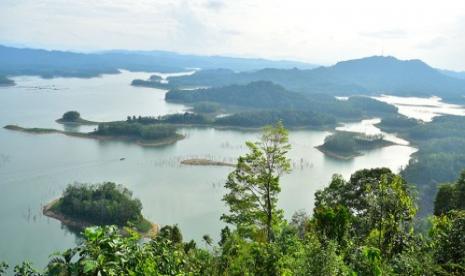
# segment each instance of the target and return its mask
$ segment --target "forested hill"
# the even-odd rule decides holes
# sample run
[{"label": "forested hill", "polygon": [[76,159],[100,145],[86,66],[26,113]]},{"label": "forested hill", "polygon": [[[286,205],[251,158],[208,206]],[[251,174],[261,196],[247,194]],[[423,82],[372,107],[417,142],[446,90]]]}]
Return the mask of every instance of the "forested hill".
[{"label": "forested hill", "polygon": [[260,80],[272,81],[283,86],[289,90],[308,94],[323,93],[334,95],[375,94],[384,93],[415,96],[426,96],[435,95],[449,100],[462,101],[465,94],[465,80],[451,77],[444,74],[419,60],[399,60],[393,57],[375,56],[365,58],[341,62],[329,67],[322,67],[307,70],[291,69],[265,69],[252,72],[235,72],[228,70],[213,70],[201,71],[189,76],[170,78],[170,87],[197,86],[220,86],[234,84],[243,84]]},{"label": "forested hill", "polygon": [[267,67],[282,68],[291,68],[295,67],[304,68],[313,68],[316,66],[305,63],[289,61],[277,61],[261,59],[234,58],[230,57],[184,55],[172,52],[154,51],[112,51],[88,54],[64,51],[52,51],[36,49],[5,47],[0,45],[0,75],[38,75],[44,77],[66,76],[77,77],[90,77],[105,73],[117,73],[119,68],[133,71],[168,72],[177,72],[192,68],[210,69],[223,67],[235,70],[255,70]]},{"label": "forested hill", "polygon": [[[222,87],[205,88],[207,89],[184,90],[174,89],[169,91],[165,96],[167,101],[179,102],[189,104],[207,102],[220,104],[223,108],[234,107],[238,107],[248,109],[284,110],[291,111],[301,110],[305,111],[309,110],[332,117],[359,119],[365,116],[382,116],[397,114],[397,108],[391,105],[366,97],[358,96],[354,96],[345,101],[338,100],[331,96],[320,94],[316,94],[309,97],[304,94],[289,91],[283,87],[268,81],[258,81],[243,85],[236,84]],[[238,111],[234,109],[228,111],[236,113]]]},{"label": "forested hill", "polygon": [[243,85],[232,85],[223,87],[203,89],[197,89],[192,91],[178,90],[171,90],[166,95],[166,100],[171,101],[178,101],[186,103],[201,102],[214,102],[222,104],[242,106],[258,108],[275,108],[298,109],[303,109],[308,107],[308,99],[304,96],[300,94],[288,91],[281,86],[268,81],[258,81]]}]

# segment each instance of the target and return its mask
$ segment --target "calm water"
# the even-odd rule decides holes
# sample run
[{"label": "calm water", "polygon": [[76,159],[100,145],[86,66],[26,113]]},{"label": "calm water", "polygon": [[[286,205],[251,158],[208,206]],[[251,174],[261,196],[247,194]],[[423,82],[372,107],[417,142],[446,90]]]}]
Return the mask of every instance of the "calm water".
[{"label": "calm water", "polygon": [[387,95],[383,95],[379,97],[374,97],[375,99],[394,105],[398,108],[399,113],[408,117],[417,119],[426,122],[430,122],[435,117],[443,115],[454,115],[465,116],[465,108],[462,106],[443,102],[441,98],[437,97],[424,98],[412,97],[402,97]]},{"label": "calm water", "polygon": [[[76,236],[63,229],[59,222],[41,215],[41,206],[60,195],[67,184],[75,181],[92,183],[106,181],[112,181],[126,185],[142,201],[144,208],[143,213],[149,219],[162,225],[178,223],[186,239],[200,239],[206,232],[216,238],[222,225],[218,218],[226,210],[221,200],[224,193],[223,184],[231,168],[219,167],[194,167],[178,165],[181,159],[195,157],[206,157],[231,162],[246,150],[243,145],[246,140],[255,140],[260,133],[206,128],[191,128],[179,130],[188,137],[173,145],[156,148],[146,148],[121,142],[105,142],[58,135],[33,135],[0,129],[0,259],[13,264],[28,258],[40,267],[44,265],[50,253],[73,246],[76,241]],[[17,86],[0,89],[0,125],[13,124],[29,127],[45,127],[64,128],[53,121],[69,110],[78,110],[85,119],[103,121],[124,119],[128,115],[157,115],[185,111],[186,106],[164,103],[164,91],[130,86],[131,79],[148,78],[150,74],[124,72],[120,74],[88,79],[57,79],[45,80],[33,77],[16,78]],[[340,161],[326,157],[313,147],[320,144],[330,132],[303,130],[290,132],[290,140],[293,146],[290,155],[293,161],[294,169],[292,173],[283,177],[280,204],[288,217],[294,212],[301,209],[311,211],[314,201],[313,192],[326,186],[333,173],[339,173],[347,177],[357,169],[384,166],[397,170],[408,163],[410,155],[416,150],[408,146],[392,146],[371,151],[350,161]],[[357,128],[357,123],[346,127]],[[90,127],[80,128],[87,131]],[[119,161],[123,156],[127,160]]]}]

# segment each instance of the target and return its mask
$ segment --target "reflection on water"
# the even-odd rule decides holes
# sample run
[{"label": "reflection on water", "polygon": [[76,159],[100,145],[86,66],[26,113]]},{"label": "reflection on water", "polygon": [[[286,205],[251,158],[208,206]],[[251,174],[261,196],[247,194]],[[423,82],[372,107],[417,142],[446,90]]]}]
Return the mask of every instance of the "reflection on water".
[{"label": "reflection on water", "polygon": [[437,97],[424,98],[410,97],[400,97],[387,95],[383,95],[378,97],[373,97],[373,98],[393,105],[397,107],[399,113],[408,117],[417,119],[426,122],[430,122],[434,117],[442,115],[454,115],[465,116],[465,108],[459,105],[444,103],[441,98]]},{"label": "reflection on water", "polygon": [[385,140],[390,141],[397,144],[406,146],[410,144],[408,141],[398,137],[396,135],[384,132],[375,125],[381,122],[381,118],[375,118],[363,120],[359,122],[346,123],[341,126],[337,127],[336,130],[343,131],[362,133],[369,135],[373,135],[382,134]]},{"label": "reflection on water", "polygon": [[[60,222],[42,215],[41,208],[51,200],[59,196],[68,183],[76,182],[92,183],[108,181],[124,184],[142,201],[144,217],[162,225],[178,223],[186,239],[200,239],[206,233],[216,238],[222,226],[219,218],[226,210],[222,200],[225,180],[232,167],[186,166],[178,164],[182,159],[195,158],[206,158],[233,163],[238,156],[246,152],[245,142],[258,139],[259,133],[251,131],[220,130],[209,128],[183,128],[178,131],[188,137],[172,145],[153,148],[145,148],[129,143],[76,138],[58,134],[36,135],[0,129],[0,234],[0,259],[15,264],[27,258],[39,266],[44,266],[50,253],[73,246],[76,242],[76,235],[63,229]],[[89,79],[61,78],[46,80],[34,77],[16,77],[17,87],[2,88],[0,92],[0,126],[14,123],[28,127],[50,127],[63,129],[63,125],[53,122],[67,110],[78,110],[85,119],[96,121],[122,120],[128,115],[143,115],[154,116],[187,110],[185,106],[165,103],[163,90],[130,86],[131,79],[148,78],[151,73],[138,73],[124,72],[118,75],[108,75]],[[279,203],[288,218],[297,210],[303,209],[310,212],[313,207],[315,191],[326,186],[333,173],[339,173],[346,177],[358,169],[385,166],[397,171],[408,163],[414,148],[397,145],[374,150],[349,161],[342,161],[326,157],[314,147],[323,143],[325,137],[331,133],[324,131],[299,130],[290,132],[290,141],[293,147],[289,153],[293,166],[292,174],[282,176],[282,190]],[[20,87],[25,85],[67,87],[64,91],[37,93]],[[80,126],[66,130],[87,131],[95,126]]]}]

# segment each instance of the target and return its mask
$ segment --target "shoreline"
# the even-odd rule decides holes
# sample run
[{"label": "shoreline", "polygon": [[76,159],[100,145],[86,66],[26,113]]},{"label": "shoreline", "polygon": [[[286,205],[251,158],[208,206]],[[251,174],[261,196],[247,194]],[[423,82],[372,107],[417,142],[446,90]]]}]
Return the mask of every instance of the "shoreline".
[{"label": "shoreline", "polygon": [[200,166],[218,166],[235,167],[235,164],[207,159],[197,158],[193,158],[191,159],[186,159],[179,162],[183,165]]},{"label": "shoreline", "polygon": [[[72,219],[60,213],[53,210],[54,205],[61,199],[58,198],[53,200],[47,204],[43,206],[42,211],[43,215],[55,219],[59,221],[63,224],[69,227],[74,228],[81,230],[84,230],[85,228],[95,226],[94,224],[81,220]],[[141,232],[136,229],[135,231],[139,233],[142,238],[151,238],[157,235],[159,229],[159,225],[151,222],[150,221],[152,228],[146,232]],[[125,233],[124,227],[118,227],[123,234]]]},{"label": "shoreline", "polygon": [[72,125],[76,126],[83,125],[97,125],[101,123],[99,122],[89,121],[84,119],[80,119],[79,121],[72,122],[74,121],[66,121],[61,118],[56,120],[55,121],[55,122],[60,124],[67,125]]},{"label": "shoreline", "polygon": [[363,156],[363,153],[359,152],[350,154],[351,155],[342,155],[339,153],[338,153],[325,149],[323,145],[315,146],[316,150],[317,149],[325,155],[335,159],[347,161],[359,156]]}]

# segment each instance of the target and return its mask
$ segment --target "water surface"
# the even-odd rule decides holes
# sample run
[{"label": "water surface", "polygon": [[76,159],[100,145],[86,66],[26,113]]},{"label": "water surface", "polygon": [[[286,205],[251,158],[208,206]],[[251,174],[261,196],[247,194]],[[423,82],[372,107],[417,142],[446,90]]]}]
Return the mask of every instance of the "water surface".
[{"label": "water surface", "polygon": [[[232,168],[222,167],[185,166],[178,163],[183,159],[197,157],[232,162],[247,150],[244,146],[244,141],[257,139],[260,133],[206,128],[186,128],[178,130],[187,137],[173,145],[155,148],[146,148],[133,144],[114,141],[100,141],[66,136],[58,134],[36,135],[0,129],[0,259],[14,264],[28,258],[40,267],[45,265],[50,253],[73,246],[76,241],[76,236],[62,228],[58,221],[45,217],[41,213],[41,206],[59,196],[66,185],[75,181],[92,183],[106,181],[112,181],[123,184],[133,191],[135,196],[140,198],[144,207],[143,212],[147,218],[162,225],[177,223],[181,227],[185,239],[200,239],[204,233],[216,238],[222,226],[219,218],[226,209],[221,199],[225,191],[222,185]],[[121,120],[130,115],[156,116],[186,110],[186,106],[166,103],[163,90],[129,86],[132,79],[147,79],[152,74],[124,72],[120,74],[88,79],[62,78],[44,80],[36,77],[23,77],[15,78],[17,86],[0,89],[0,125],[15,124],[27,127],[43,127],[64,128],[53,121],[69,110],[78,110],[85,119],[99,121]],[[287,217],[301,209],[311,212],[314,201],[314,192],[326,186],[333,173],[339,173],[347,177],[357,169],[385,166],[397,171],[406,164],[415,149],[404,145],[396,145],[374,150],[347,162],[326,157],[314,147],[323,143],[325,137],[331,133],[324,131],[299,130],[290,132],[290,141],[293,147],[290,153],[294,168],[292,173],[283,177],[279,204],[284,210]],[[84,126],[85,131],[92,129]]]},{"label": "water surface", "polygon": [[378,97],[373,97],[373,98],[393,105],[397,107],[399,113],[408,117],[424,121],[425,122],[430,122],[435,117],[443,115],[454,115],[465,116],[465,108],[462,106],[443,102],[441,98],[433,96],[429,98],[407,97],[402,97],[387,95],[383,95]]}]

